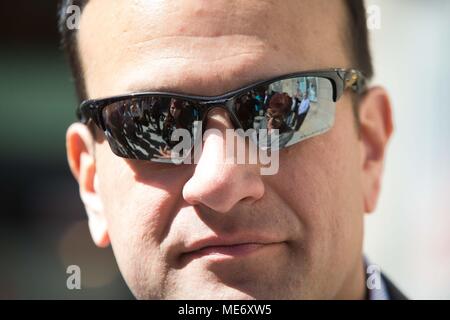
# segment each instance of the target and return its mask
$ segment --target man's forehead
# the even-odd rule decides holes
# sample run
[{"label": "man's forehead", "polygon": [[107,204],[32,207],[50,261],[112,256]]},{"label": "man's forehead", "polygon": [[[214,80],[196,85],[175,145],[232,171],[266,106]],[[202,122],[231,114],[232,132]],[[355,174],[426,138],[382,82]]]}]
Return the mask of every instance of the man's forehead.
[{"label": "man's forehead", "polygon": [[286,0],[282,1],[266,0],[191,0],[187,1],[159,0],[90,0],[83,13],[78,36],[82,63],[85,74],[88,95],[93,98],[143,90],[167,90],[194,94],[211,95],[223,93],[245,84],[284,73],[309,69],[332,67],[345,67],[347,62],[343,39],[344,7],[340,1],[318,0],[312,1]]}]

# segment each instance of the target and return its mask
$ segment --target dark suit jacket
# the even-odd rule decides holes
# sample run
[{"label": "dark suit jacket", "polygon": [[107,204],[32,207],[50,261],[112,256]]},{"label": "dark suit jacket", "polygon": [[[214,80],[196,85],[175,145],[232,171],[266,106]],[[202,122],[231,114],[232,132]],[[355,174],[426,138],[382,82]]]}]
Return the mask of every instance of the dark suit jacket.
[{"label": "dark suit jacket", "polygon": [[386,275],[382,274],[382,278],[386,286],[390,299],[391,300],[408,300],[408,298],[396,287]]}]

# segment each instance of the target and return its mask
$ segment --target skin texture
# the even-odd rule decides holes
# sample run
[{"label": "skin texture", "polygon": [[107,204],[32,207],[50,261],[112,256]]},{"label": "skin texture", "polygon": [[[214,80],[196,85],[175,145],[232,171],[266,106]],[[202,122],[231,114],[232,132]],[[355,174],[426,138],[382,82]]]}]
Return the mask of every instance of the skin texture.
[{"label": "skin texture", "polygon": [[[350,93],[346,92],[337,104],[335,124],[330,131],[280,151],[279,173],[272,176],[260,176],[259,165],[225,164],[219,153],[226,141],[218,135],[207,136],[199,164],[178,166],[123,159],[115,156],[102,136],[95,141],[84,124],[74,124],[67,130],[67,151],[70,167],[80,186],[80,193],[88,213],[90,229],[94,242],[101,247],[111,244],[120,269],[133,294],[140,299],[317,299],[364,299],[365,289],[362,250],[364,213],[374,210],[379,192],[386,145],[392,132],[391,110],[387,95],[383,88],[370,88],[361,101],[359,133],[355,125]],[[224,0],[157,1],[91,0],[83,11],[78,38],[89,98],[98,98],[144,90],[163,90],[202,95],[218,95],[256,81],[291,72],[334,67],[352,67],[345,41],[346,11],[341,1],[278,1]],[[259,249],[244,257],[228,259],[206,256],[195,259],[184,254],[193,242],[212,236],[262,243]],[[225,112],[217,109],[210,114],[207,127],[222,130],[232,126]]]}]

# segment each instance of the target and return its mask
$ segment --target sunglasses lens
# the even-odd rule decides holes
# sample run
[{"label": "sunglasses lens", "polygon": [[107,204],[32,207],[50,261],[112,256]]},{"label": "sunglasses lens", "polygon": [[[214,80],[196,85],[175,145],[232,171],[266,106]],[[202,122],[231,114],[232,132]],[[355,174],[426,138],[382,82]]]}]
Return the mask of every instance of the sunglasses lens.
[{"label": "sunglasses lens", "polygon": [[[244,131],[252,130],[251,138],[263,149],[270,148],[274,150],[286,147],[329,130],[333,126],[335,115],[335,103],[333,99],[333,85],[330,79],[320,77],[294,77],[255,87],[236,98],[233,109],[235,115]],[[105,134],[113,152],[117,155],[126,158],[164,162],[180,162],[186,158],[197,138],[197,130],[205,107],[193,101],[162,96],[145,97],[126,99],[106,105],[102,110],[102,116],[105,129]]]},{"label": "sunglasses lens", "polygon": [[320,77],[298,77],[279,81],[252,89],[236,99],[234,111],[241,125],[244,130],[255,129],[257,134],[259,147],[276,149],[288,146],[324,132],[331,128],[334,122],[335,112],[335,103],[333,99],[333,85],[329,79]]},{"label": "sunglasses lens", "polygon": [[[174,151],[174,147],[181,142],[190,145],[193,137],[195,123],[199,118],[199,113],[194,103],[186,100],[157,96],[153,97],[129,99],[112,103],[103,108],[102,113],[106,136],[112,150],[116,155],[127,158],[163,162],[174,162],[182,160],[187,156],[182,150]],[[176,129],[185,129],[177,132],[185,133],[177,136],[173,134]],[[183,141],[186,137],[188,141]]]}]

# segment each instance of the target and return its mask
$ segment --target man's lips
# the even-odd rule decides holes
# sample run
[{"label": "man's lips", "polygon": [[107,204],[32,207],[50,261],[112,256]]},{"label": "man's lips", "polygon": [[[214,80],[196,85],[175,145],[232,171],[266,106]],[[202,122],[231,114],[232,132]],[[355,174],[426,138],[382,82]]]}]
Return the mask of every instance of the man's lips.
[{"label": "man's lips", "polygon": [[241,256],[252,252],[260,248],[266,244],[252,243],[243,243],[241,244],[232,245],[224,246],[211,246],[200,249],[190,253],[196,256],[201,256],[206,255],[217,254],[233,256]]},{"label": "man's lips", "polygon": [[195,242],[190,246],[188,246],[186,251],[182,255],[183,258],[198,258],[204,256],[213,256],[225,258],[242,257],[250,254],[263,248],[283,243],[283,241],[276,241],[267,239],[251,240],[230,240],[218,238],[210,238]]}]

